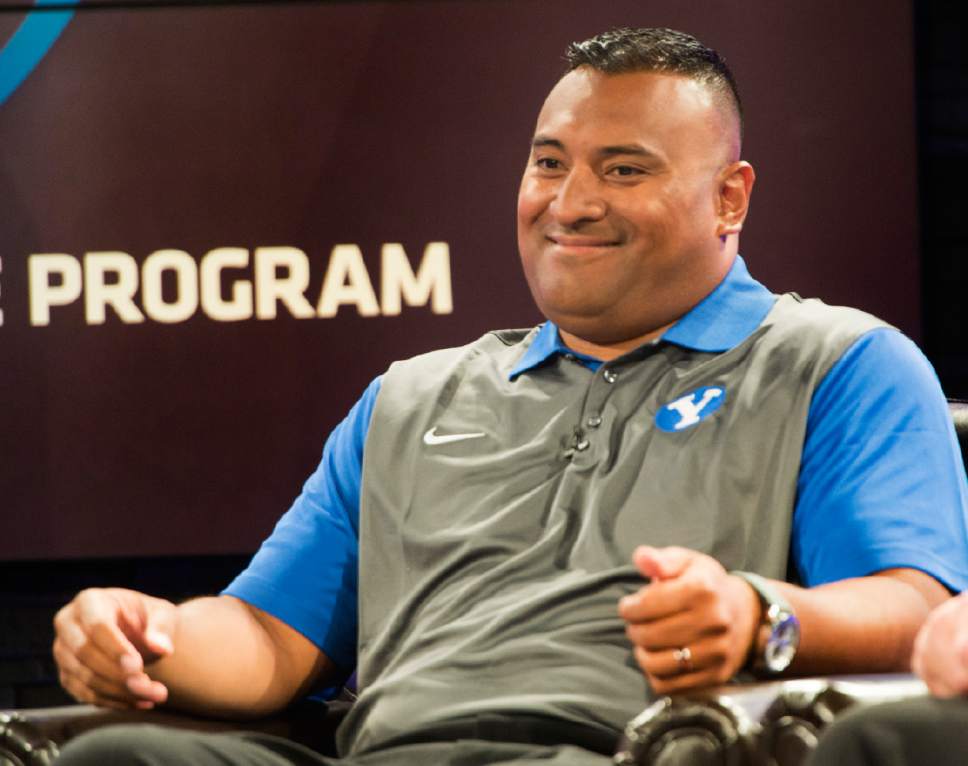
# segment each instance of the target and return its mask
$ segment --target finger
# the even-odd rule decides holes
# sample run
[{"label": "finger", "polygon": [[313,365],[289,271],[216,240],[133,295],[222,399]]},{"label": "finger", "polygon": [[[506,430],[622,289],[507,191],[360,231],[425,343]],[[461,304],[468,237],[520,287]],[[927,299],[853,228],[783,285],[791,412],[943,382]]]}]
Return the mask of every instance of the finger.
[{"label": "finger", "polygon": [[[721,666],[715,663],[709,663],[708,658],[694,652],[689,665],[685,666],[673,658],[671,652],[661,652],[654,656],[642,649],[636,647],[636,658],[647,677],[650,685],[656,694],[666,694],[720,684],[726,682]],[[658,675],[646,669],[650,667],[660,667],[663,675]],[[667,666],[675,666],[675,670],[671,673]]]},{"label": "finger", "polygon": [[633,561],[636,567],[643,576],[655,580],[664,580],[680,576],[698,554],[688,549],[674,546],[659,548],[648,546],[640,546],[633,552]]},{"label": "finger", "polygon": [[[75,600],[74,622],[79,625],[86,638],[92,642],[106,655],[120,660],[126,656],[131,658],[128,662],[133,670],[142,666],[141,656],[118,625],[120,617],[117,603],[97,593],[82,592]],[[80,647],[72,644],[73,649],[77,651]]]},{"label": "finger", "polygon": [[79,673],[72,673],[65,671],[61,674],[61,685],[78,700],[92,704],[111,707],[148,709],[167,699],[167,689],[145,677],[144,686],[135,692],[129,688],[131,682],[120,683],[90,675],[83,667]]},{"label": "finger", "polygon": [[107,698],[130,703],[137,701],[137,697],[128,688],[125,677],[114,677],[98,675],[92,668],[84,664],[66,649],[63,643],[59,639],[54,642],[53,652],[59,668],[62,685],[77,696],[86,698],[87,694],[81,694],[79,690],[84,689],[94,693],[97,697]]},{"label": "finger", "polygon": [[79,676],[62,671],[59,676],[62,687],[78,702],[106,707],[119,708],[130,708],[132,703],[123,698],[118,698],[113,696],[100,694],[85,683]]},{"label": "finger", "polygon": [[101,622],[85,627],[92,646],[115,662],[125,671],[129,673],[138,672],[143,669],[144,664],[141,652],[137,648],[125,635],[117,625]]},{"label": "finger", "polygon": [[168,695],[168,691],[166,686],[160,682],[154,680],[145,674],[139,674],[128,678],[125,685],[127,690],[138,698],[160,704],[166,702]]},{"label": "finger", "polygon": [[150,628],[144,633],[145,646],[153,653],[160,656],[166,656],[171,655],[174,651],[173,641],[169,635],[156,628]]},{"label": "finger", "polygon": [[89,669],[95,674],[121,682],[130,671],[114,656],[107,655],[85,635],[77,624],[66,627],[55,641],[62,648],[58,655],[65,662],[72,661]]},{"label": "finger", "polygon": [[724,632],[726,627],[718,623],[709,623],[701,622],[693,611],[676,613],[665,618],[641,622],[626,622],[626,634],[631,642],[649,651],[660,651],[694,644],[707,636]]},{"label": "finger", "polygon": [[925,681],[931,694],[937,697],[944,698],[948,698],[956,696],[958,692],[948,681],[943,675],[935,677],[926,678]]},{"label": "finger", "polygon": [[[173,629],[171,622],[171,613],[161,609],[148,609],[144,620],[136,613],[126,609],[121,612],[120,628],[142,657],[150,661],[173,654],[174,649],[172,637]],[[149,599],[153,601],[160,601],[155,599]]]},{"label": "finger", "polygon": [[686,580],[672,580],[663,582],[656,581],[619,600],[619,615],[628,622],[646,622],[669,618],[677,614],[691,611],[697,607],[703,599],[703,594],[699,593],[696,584]]},{"label": "finger", "polygon": [[[635,655],[640,667],[650,678],[667,679],[683,674],[703,671],[715,664],[717,660],[711,653],[704,651],[700,644],[689,647],[651,651],[636,646]],[[685,656],[681,656],[680,652],[684,652]]]},{"label": "finger", "polygon": [[[70,623],[63,626],[55,642],[55,658],[61,666],[70,672],[78,674],[78,668],[83,667],[90,673],[115,682],[120,686],[131,670],[124,666],[134,664],[125,656],[127,662],[120,662],[117,657],[107,655],[89,639],[78,624]],[[137,663],[139,673],[141,663],[139,657]]]}]

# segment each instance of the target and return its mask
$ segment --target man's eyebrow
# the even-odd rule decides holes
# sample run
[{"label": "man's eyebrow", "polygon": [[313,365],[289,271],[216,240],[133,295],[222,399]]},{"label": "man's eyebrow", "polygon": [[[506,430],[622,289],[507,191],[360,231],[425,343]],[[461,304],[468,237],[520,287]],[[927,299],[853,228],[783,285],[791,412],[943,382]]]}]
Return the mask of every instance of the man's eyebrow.
[{"label": "man's eyebrow", "polygon": [[[608,157],[622,155],[629,155],[650,158],[659,158],[658,154],[639,144],[629,144],[625,145],[612,145],[603,147],[597,152],[603,156]],[[560,140],[539,134],[532,139],[531,145],[532,149],[547,147],[551,147],[564,151],[564,145]]]},{"label": "man's eyebrow", "polygon": [[659,158],[657,153],[637,144],[630,144],[628,145],[617,145],[604,147],[598,152],[604,156],[628,155]]},{"label": "man's eyebrow", "polygon": [[540,148],[549,146],[555,148],[563,150],[564,146],[560,140],[538,134],[532,139],[531,146],[532,149]]}]

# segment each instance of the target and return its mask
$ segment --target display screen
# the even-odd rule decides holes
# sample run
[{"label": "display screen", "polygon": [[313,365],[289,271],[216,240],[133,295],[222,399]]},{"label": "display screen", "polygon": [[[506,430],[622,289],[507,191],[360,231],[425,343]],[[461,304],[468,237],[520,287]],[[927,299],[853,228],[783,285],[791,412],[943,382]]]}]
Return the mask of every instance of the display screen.
[{"label": "display screen", "polygon": [[539,107],[561,72],[566,44],[615,26],[667,26],[691,32],[723,54],[737,76],[746,111],[745,154],[758,176],[740,248],[753,274],[771,288],[868,309],[917,338],[919,310],[912,34],[909,3],[781,3],[499,0],[240,4],[40,4],[0,2],[0,559],[234,553],[254,550],[316,467],[326,436],[372,380],[397,358],[471,341],[489,329],[531,326],[541,321],[520,272],[515,235],[515,197]]}]

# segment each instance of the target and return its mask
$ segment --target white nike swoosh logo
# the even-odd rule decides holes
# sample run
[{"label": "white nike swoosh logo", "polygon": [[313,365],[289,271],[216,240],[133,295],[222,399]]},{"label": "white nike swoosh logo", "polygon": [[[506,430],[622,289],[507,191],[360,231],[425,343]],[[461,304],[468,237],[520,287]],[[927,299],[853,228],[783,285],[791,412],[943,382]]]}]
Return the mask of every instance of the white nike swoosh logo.
[{"label": "white nike swoosh logo", "polygon": [[438,445],[465,440],[483,437],[487,434],[482,432],[464,433],[444,435],[440,435],[436,434],[436,427],[433,427],[424,434],[423,438],[423,442],[428,445]]}]

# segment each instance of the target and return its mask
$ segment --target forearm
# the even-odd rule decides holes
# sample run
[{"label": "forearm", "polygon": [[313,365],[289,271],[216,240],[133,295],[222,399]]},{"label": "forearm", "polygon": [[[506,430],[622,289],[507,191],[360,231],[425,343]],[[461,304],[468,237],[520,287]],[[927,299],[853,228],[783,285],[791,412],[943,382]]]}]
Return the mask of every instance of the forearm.
[{"label": "forearm", "polygon": [[[911,654],[916,634],[931,609],[950,595],[943,585],[924,573],[908,569],[897,569],[871,576],[851,579],[812,588],[801,588],[783,583],[775,584],[791,604],[801,624],[801,645],[788,672],[801,675],[870,672],[896,672],[909,670]],[[766,636],[761,632],[758,643],[760,651]]]},{"label": "forearm", "polygon": [[[177,708],[212,716],[245,717],[264,715],[280,709],[309,688],[315,678],[332,670],[332,664],[320,653],[315,661],[308,658],[304,646],[301,652],[288,650],[275,632],[287,629],[267,624],[266,619],[237,599],[227,596],[198,598],[180,605],[173,640],[174,652],[146,668],[150,676],[166,685],[169,691],[169,704]],[[300,636],[287,636],[289,640],[309,642]]]}]

